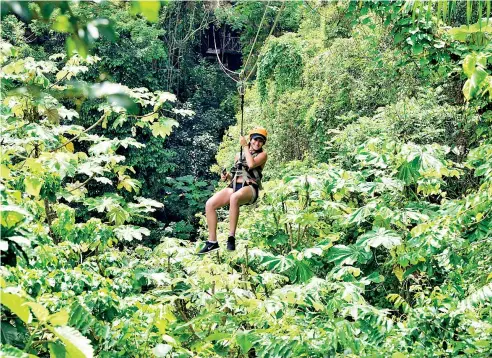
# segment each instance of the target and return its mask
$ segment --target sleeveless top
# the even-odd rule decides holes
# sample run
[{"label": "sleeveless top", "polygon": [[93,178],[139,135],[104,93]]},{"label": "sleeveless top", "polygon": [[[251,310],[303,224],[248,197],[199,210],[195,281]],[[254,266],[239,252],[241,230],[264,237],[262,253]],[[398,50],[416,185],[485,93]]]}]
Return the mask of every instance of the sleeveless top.
[{"label": "sleeveless top", "polygon": [[[261,190],[262,188],[261,183],[263,166],[259,166],[251,169],[249,169],[245,156],[243,154],[242,161],[242,170],[237,169],[237,165],[239,164],[241,157],[239,152],[239,159],[235,163],[235,164],[231,169],[231,174],[234,174],[231,182],[235,182],[237,176],[241,176],[243,178],[243,182],[248,181],[252,181],[256,183]],[[252,154],[252,157],[255,158],[264,151],[261,148],[260,150]]]}]

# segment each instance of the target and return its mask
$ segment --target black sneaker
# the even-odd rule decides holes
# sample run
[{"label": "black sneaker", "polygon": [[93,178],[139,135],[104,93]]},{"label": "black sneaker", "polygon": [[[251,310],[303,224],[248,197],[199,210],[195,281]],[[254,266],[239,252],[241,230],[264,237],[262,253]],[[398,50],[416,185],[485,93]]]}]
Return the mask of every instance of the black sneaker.
[{"label": "black sneaker", "polygon": [[207,241],[205,244],[205,246],[196,254],[201,255],[206,254],[219,249],[219,246],[218,242],[211,242]]},{"label": "black sneaker", "polygon": [[233,236],[229,236],[227,242],[227,250],[232,251],[234,251],[236,247],[235,241],[235,237]]}]

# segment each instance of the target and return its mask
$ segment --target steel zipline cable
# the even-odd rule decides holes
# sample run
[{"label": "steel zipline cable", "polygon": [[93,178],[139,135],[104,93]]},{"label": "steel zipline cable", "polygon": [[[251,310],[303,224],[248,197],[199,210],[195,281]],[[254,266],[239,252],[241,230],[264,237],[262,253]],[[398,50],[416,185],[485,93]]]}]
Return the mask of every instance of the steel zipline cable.
[{"label": "steel zipline cable", "polygon": [[246,69],[253,51],[260,32],[264,21],[266,16],[267,11],[270,1],[271,0],[269,0],[265,6],[265,11],[264,9],[263,15],[254,40],[248,56],[244,66],[244,69]]},{"label": "steel zipline cable", "polygon": [[235,82],[238,83],[239,81],[232,77],[228,72],[229,72],[232,74],[239,75],[238,73],[228,69],[224,66],[218,55],[217,44],[216,46],[215,30],[215,26],[213,26],[213,33],[215,52],[216,56],[219,63],[220,67],[225,74],[231,79]]},{"label": "steel zipline cable", "polygon": [[[267,37],[268,38],[272,35],[275,28],[280,17],[280,15],[285,7],[285,1],[287,1],[288,0],[283,0],[282,3],[282,5],[279,10],[277,14],[273,24]],[[259,58],[257,56],[257,58],[254,65],[245,79],[244,82],[247,82],[250,77],[254,71],[257,65],[258,61]]]},{"label": "steel zipline cable", "polygon": [[[223,64],[218,55],[218,51],[216,43],[215,32],[215,25],[213,29],[214,44],[216,57],[223,72],[238,85],[238,92],[241,98],[241,112],[240,135],[244,137],[244,99],[246,87],[245,85],[248,80],[256,68],[259,58],[257,57],[255,62],[253,66],[246,77],[244,77],[244,70],[239,73],[229,69]],[[246,62],[244,66],[244,69],[246,68],[255,46],[264,21],[270,0],[269,0],[267,4],[261,21],[252,46]],[[285,7],[285,2],[286,0],[282,0],[282,4],[277,14],[273,24],[267,37],[267,38],[271,36],[278,22],[280,15]],[[239,162],[242,167],[243,149],[241,145],[240,152],[240,158]],[[235,75],[240,78],[236,79],[232,76]]]}]

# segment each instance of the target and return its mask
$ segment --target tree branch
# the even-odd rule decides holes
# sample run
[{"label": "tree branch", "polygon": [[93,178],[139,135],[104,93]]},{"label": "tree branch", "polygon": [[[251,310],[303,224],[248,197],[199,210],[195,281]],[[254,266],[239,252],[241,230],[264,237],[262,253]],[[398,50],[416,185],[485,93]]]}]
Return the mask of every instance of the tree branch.
[{"label": "tree branch", "polygon": [[93,174],[85,181],[75,188],[67,192],[69,192],[70,193],[86,185],[90,180],[94,178],[96,174],[95,173]]},{"label": "tree branch", "polygon": [[92,125],[79,134],[74,137],[68,141],[56,148],[50,151],[50,152],[54,152],[57,151],[65,146],[70,143],[74,141],[78,138],[83,134],[86,133],[95,127],[100,123],[101,123],[104,117],[103,115],[101,118]]}]

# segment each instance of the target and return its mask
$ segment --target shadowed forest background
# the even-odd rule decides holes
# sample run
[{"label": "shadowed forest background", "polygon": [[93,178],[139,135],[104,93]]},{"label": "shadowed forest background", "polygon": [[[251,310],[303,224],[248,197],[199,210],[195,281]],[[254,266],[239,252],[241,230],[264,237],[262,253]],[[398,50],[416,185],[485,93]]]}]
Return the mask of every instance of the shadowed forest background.
[{"label": "shadowed forest background", "polygon": [[[1,353],[7,357],[411,357],[456,356],[487,357],[491,355],[492,242],[492,150],[491,1],[431,1],[409,0],[379,1],[1,1],[0,193],[1,197]],[[260,125],[270,132],[265,147],[269,156],[259,203],[241,208],[237,250],[201,257],[194,255],[207,236],[203,212],[206,199],[227,184],[217,181],[222,168],[230,168],[240,147],[240,84],[245,86],[244,131]],[[222,245],[228,233],[228,210],[219,210],[219,241]]]}]

